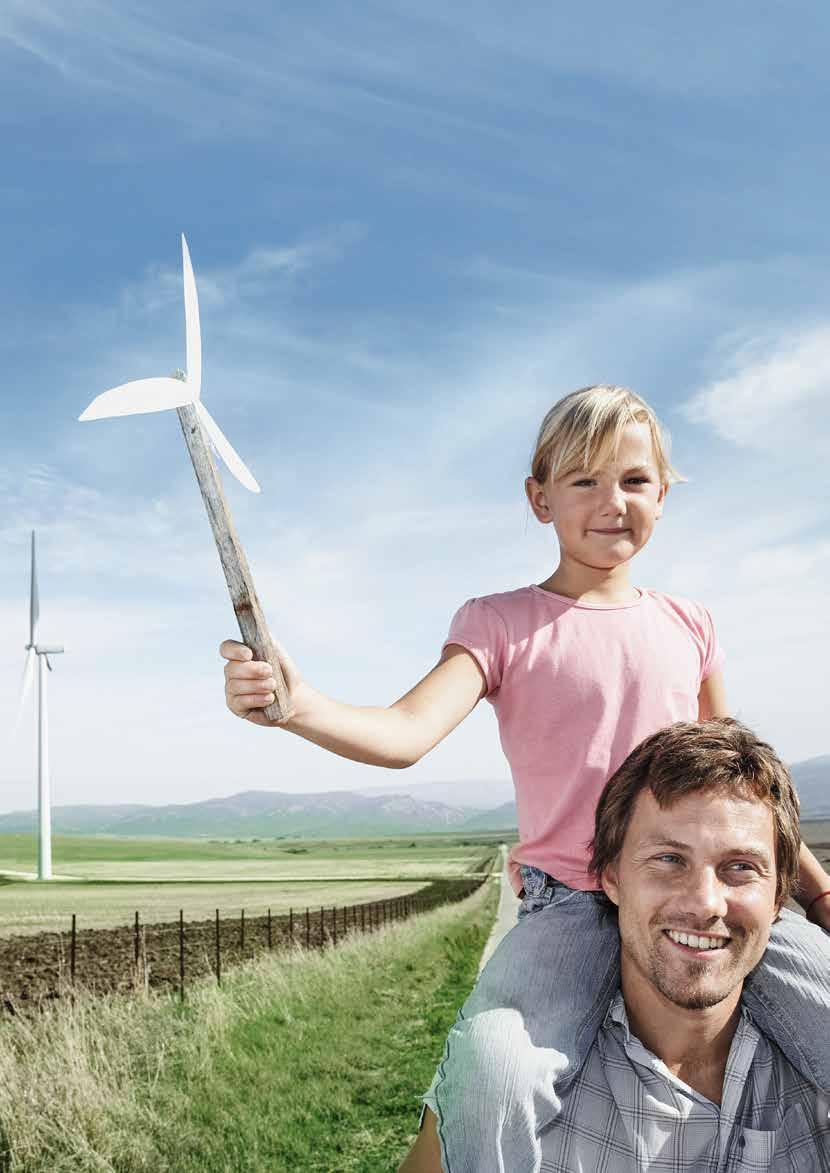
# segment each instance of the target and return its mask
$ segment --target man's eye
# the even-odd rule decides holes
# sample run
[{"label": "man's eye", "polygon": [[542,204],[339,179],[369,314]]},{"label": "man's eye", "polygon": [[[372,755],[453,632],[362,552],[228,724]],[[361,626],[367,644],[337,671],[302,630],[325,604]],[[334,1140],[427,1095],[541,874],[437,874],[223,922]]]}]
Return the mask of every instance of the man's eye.
[{"label": "man's eye", "polygon": [[681,858],[679,855],[672,853],[664,853],[655,858],[659,862],[664,863],[662,862],[673,864],[682,862]]}]

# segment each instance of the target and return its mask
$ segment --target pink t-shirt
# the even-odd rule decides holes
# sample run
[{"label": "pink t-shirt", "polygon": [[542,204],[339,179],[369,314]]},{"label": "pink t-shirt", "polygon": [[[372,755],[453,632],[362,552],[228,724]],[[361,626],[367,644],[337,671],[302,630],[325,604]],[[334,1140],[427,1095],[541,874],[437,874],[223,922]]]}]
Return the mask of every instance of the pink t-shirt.
[{"label": "pink t-shirt", "polygon": [[598,886],[587,868],[597,800],[607,780],[641,740],[673,722],[697,719],[699,687],[723,659],[708,611],[696,603],[645,589],[634,603],[608,606],[587,605],[530,585],[517,590],[467,601],[454,616],[445,645],[460,645],[474,656],[486,677],[488,699],[496,710],[502,746],[510,766],[516,791],[520,841],[510,854],[512,886],[520,890],[519,864],[532,864],[574,888],[589,890]]}]

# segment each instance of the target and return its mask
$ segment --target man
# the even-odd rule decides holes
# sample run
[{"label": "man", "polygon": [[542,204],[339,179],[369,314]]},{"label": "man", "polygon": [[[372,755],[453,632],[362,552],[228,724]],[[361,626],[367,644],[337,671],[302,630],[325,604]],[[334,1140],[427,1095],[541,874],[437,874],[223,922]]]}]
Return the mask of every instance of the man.
[{"label": "man", "polygon": [[[584,1065],[562,1092],[559,1113],[539,1136],[542,1173],[583,1170],[736,1173],[742,1170],[830,1170],[830,1122],[827,1101],[756,1028],[740,1003],[743,986],[767,947],[770,928],[788,897],[798,874],[798,802],[788,772],[770,747],[733,719],[671,725],[638,746],[607,784],[597,807],[592,867],[608,900],[617,908],[621,947],[621,985]],[[442,1164],[435,1117],[428,1097],[423,1128],[400,1173],[439,1173]],[[493,1169],[522,1173],[520,1165],[493,1160]]]}]

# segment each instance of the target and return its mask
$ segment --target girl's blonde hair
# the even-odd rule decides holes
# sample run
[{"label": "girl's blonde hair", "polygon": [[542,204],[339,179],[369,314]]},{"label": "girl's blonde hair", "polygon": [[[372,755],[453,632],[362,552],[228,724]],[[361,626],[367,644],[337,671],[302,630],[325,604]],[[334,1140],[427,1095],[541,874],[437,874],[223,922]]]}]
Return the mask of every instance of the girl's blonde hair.
[{"label": "girl's blonde hair", "polygon": [[616,456],[623,429],[631,422],[648,424],[661,483],[666,486],[685,480],[670,464],[670,439],[651,408],[643,399],[627,388],[605,384],[598,384],[577,390],[560,399],[547,413],[541,424],[531,465],[531,476],[542,485],[552,475],[554,479],[578,470],[592,470]]}]

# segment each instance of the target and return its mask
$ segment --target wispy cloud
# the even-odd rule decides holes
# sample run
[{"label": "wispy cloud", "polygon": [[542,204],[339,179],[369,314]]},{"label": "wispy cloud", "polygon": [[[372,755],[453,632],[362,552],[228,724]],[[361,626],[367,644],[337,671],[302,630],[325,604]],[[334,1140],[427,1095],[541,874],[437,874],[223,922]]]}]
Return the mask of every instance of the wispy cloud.
[{"label": "wispy cloud", "polygon": [[748,339],[739,343],[725,362],[726,372],[703,388],[692,398],[684,410],[690,420],[707,424],[723,437],[740,446],[747,445],[764,449],[815,450],[817,445],[825,448],[830,434],[830,327],[822,325],[805,328],[797,323],[790,331]]}]

